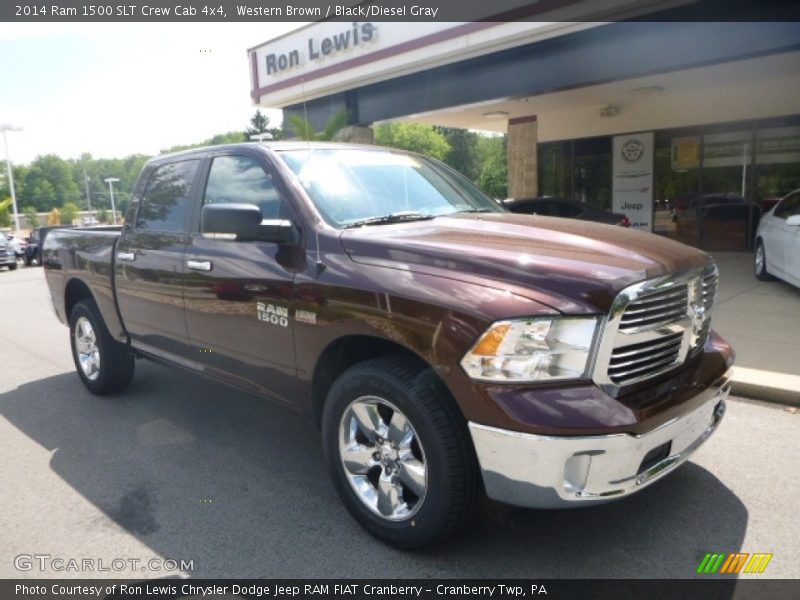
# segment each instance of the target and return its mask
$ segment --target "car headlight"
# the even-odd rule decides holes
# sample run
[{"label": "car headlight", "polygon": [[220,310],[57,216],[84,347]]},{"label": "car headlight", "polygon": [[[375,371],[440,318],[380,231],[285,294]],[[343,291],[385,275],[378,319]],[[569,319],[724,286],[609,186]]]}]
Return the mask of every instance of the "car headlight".
[{"label": "car headlight", "polygon": [[594,317],[545,317],[500,321],[493,323],[461,360],[461,365],[472,379],[496,382],[534,382],[586,378],[588,374],[592,345],[599,320]]}]

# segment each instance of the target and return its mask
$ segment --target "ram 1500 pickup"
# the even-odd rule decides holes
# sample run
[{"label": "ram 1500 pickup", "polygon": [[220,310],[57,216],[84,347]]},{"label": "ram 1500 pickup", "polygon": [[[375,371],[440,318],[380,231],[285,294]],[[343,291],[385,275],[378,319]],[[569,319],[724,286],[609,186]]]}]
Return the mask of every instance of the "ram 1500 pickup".
[{"label": "ram 1500 pickup", "polygon": [[68,324],[76,371],[91,393],[119,393],[132,379],[136,357],[182,367],[310,413],[321,430],[325,460],[335,489],[354,518],[371,533],[398,547],[418,547],[442,540],[465,522],[479,495],[523,507],[587,506],[640,491],[679,466],[715,431],[724,413],[733,351],[709,326],[718,276],[714,262],[703,252],[654,235],[600,224],[510,213],[449,167],[427,157],[376,147],[282,142],[211,147],[151,159],[137,181],[123,227],[117,231],[54,230],[43,248],[45,272],[57,318]]}]

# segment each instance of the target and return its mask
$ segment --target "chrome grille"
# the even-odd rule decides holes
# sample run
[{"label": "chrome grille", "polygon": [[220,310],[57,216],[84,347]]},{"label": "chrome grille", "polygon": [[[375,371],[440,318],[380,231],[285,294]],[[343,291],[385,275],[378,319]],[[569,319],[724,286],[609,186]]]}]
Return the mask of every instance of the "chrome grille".
[{"label": "chrome grille", "polygon": [[610,380],[616,385],[625,385],[641,378],[656,371],[662,371],[679,362],[683,336],[683,332],[677,332],[664,337],[659,337],[648,341],[615,348],[609,361],[608,374]]},{"label": "chrome grille", "polygon": [[642,382],[666,372],[683,363],[689,355],[702,349],[710,332],[710,315],[714,302],[718,277],[717,270],[712,261],[704,268],[668,275],[629,286],[620,292],[612,304],[599,345],[593,373],[593,380],[611,394],[615,394],[624,386]]},{"label": "chrome grille", "polygon": [[670,323],[685,317],[687,309],[688,295],[688,284],[681,284],[667,287],[643,294],[637,299],[629,303],[622,316],[619,326],[619,331],[630,331],[657,326]]},{"label": "chrome grille", "polygon": [[710,313],[714,305],[718,280],[718,274],[716,269],[705,272],[702,280],[701,289],[700,303],[704,310],[705,318],[702,326],[697,335],[696,345],[693,349],[694,352],[698,351],[704,346],[710,332]]}]

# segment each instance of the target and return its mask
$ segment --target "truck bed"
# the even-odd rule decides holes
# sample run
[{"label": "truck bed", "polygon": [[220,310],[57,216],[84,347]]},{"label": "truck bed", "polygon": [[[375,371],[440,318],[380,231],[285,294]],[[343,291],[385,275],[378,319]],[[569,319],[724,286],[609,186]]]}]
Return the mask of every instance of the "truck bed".
[{"label": "truck bed", "polygon": [[[80,229],[61,229],[51,231],[45,240],[43,251],[43,262],[53,304],[57,317],[64,323],[68,323],[70,307],[89,291],[96,301],[111,335],[121,341],[127,341],[127,336],[115,301],[113,277],[116,245],[122,230],[122,226],[109,226]],[[68,280],[70,289],[64,289]]]}]

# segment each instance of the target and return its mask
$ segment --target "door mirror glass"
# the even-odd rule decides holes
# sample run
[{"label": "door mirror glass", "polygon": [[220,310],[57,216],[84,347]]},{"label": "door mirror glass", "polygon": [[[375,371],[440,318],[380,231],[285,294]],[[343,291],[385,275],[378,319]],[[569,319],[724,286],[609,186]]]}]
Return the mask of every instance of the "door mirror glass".
[{"label": "door mirror glass", "polygon": [[244,241],[262,241],[282,244],[295,241],[295,230],[290,221],[281,219],[263,220],[261,210],[255,204],[233,203],[208,204],[203,207],[201,215],[201,233],[206,234],[220,234],[235,235],[237,240]]}]

